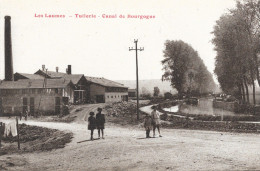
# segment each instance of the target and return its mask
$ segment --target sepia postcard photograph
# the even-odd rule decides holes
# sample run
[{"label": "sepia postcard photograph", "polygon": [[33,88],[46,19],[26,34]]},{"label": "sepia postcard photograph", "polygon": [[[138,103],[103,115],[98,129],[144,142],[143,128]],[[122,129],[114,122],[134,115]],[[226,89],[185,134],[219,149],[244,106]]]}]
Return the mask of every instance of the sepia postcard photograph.
[{"label": "sepia postcard photograph", "polygon": [[0,171],[15,171],[171,171],[210,170],[215,171],[260,170],[260,0],[79,0],[0,0]]}]

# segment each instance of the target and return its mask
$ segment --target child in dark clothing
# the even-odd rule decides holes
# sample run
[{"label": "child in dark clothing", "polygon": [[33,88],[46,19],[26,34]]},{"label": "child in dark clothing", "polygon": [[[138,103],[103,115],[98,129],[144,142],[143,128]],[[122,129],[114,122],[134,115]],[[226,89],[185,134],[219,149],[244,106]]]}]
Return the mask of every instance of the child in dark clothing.
[{"label": "child in dark clothing", "polygon": [[146,132],[146,138],[150,138],[150,131],[152,128],[152,119],[150,115],[148,114],[147,113],[144,119],[144,125]]},{"label": "child in dark clothing", "polygon": [[104,133],[105,125],[104,127],[105,123],[105,115],[100,112],[102,112],[102,108],[98,108],[98,113],[96,115],[96,124],[98,131],[98,136],[100,139],[100,129],[102,134],[102,139],[104,139]]},{"label": "child in dark clothing", "polygon": [[90,140],[93,140],[93,133],[95,128],[96,130],[96,120],[94,116],[94,112],[90,112],[89,115],[90,115],[88,119],[88,130],[92,131],[91,132],[91,136]]}]

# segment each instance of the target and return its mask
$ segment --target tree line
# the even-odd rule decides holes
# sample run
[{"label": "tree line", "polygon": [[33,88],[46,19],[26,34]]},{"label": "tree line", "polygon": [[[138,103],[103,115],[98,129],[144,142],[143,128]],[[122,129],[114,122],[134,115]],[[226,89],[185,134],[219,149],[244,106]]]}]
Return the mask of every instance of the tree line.
[{"label": "tree line", "polygon": [[184,94],[189,95],[199,95],[205,93],[213,92],[215,88],[215,83],[213,79],[212,75],[207,69],[207,68],[203,62],[203,60],[199,57],[198,52],[193,49],[190,45],[186,43],[181,40],[167,40],[165,43],[164,58],[161,62],[163,66],[164,73],[162,76],[162,81],[167,80],[171,81],[171,84],[178,92],[179,97],[182,97]]},{"label": "tree line", "polygon": [[260,36],[260,0],[244,0],[242,1],[237,1],[236,7],[234,9],[230,9],[227,13],[223,14],[215,24],[213,33],[214,37],[212,41],[215,46],[215,51],[217,52],[215,65],[215,69],[214,71],[220,84],[221,88],[225,93],[234,95],[242,103],[250,103],[249,93],[249,86],[251,86],[253,90],[253,104],[256,104],[255,91],[256,87],[255,82],[260,86],[259,68]]}]

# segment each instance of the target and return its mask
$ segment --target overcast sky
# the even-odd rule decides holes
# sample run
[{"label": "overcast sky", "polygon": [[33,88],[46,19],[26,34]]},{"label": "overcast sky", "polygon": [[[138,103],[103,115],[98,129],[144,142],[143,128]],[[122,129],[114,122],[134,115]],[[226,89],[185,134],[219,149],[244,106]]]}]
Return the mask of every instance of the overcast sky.
[{"label": "overcast sky", "polygon": [[[163,58],[164,41],[168,40],[182,40],[192,46],[199,54],[211,73],[213,74],[215,53],[211,43],[213,27],[221,15],[226,12],[228,8],[233,8],[236,2],[232,0],[134,0],[73,0],[69,1],[59,0],[29,0],[25,1],[9,0],[0,0],[0,79],[4,79],[4,15],[11,15],[14,72],[33,73],[40,69],[43,63],[50,70],[54,71],[57,65],[60,71],[64,72],[68,64],[72,64],[72,73],[77,74],[84,74],[88,76],[92,76],[103,77],[114,80],[133,80],[136,78],[135,67],[135,51],[129,52],[129,47],[134,47],[134,39],[139,39],[138,46],[144,47],[144,51],[139,52],[139,79],[160,79],[163,72],[162,67],[160,62]],[[119,18],[119,14],[126,15],[154,15],[155,19],[123,19]],[[76,18],[74,14],[79,14],[96,15],[96,18]],[[44,14],[65,15],[65,18],[46,18]],[[101,18],[103,14],[110,15],[117,14],[117,18],[111,19],[107,19]],[[35,17],[35,15],[44,15],[42,18]]]}]

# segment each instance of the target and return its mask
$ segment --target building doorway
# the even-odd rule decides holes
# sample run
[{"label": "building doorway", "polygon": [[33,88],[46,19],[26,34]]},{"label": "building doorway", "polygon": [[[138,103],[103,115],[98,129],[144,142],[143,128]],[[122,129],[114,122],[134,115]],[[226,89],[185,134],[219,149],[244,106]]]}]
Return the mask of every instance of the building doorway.
[{"label": "building doorway", "polygon": [[22,109],[23,114],[27,113],[25,112],[28,111],[28,102],[27,98],[23,98],[23,111]]},{"label": "building doorway", "polygon": [[69,105],[69,98],[67,97],[62,97],[62,101],[63,105]]},{"label": "building doorway", "polygon": [[74,90],[74,103],[79,104],[87,102],[86,101],[86,95],[85,90]]},{"label": "building doorway", "polygon": [[122,97],[122,101],[128,101],[128,95],[123,95]]},{"label": "building doorway", "polygon": [[96,95],[96,103],[105,103],[104,95]]},{"label": "building doorway", "polygon": [[60,114],[60,97],[55,97],[55,114]]},{"label": "building doorway", "polygon": [[31,97],[30,100],[30,115],[33,116],[34,116],[35,108],[34,101],[34,97]]}]

